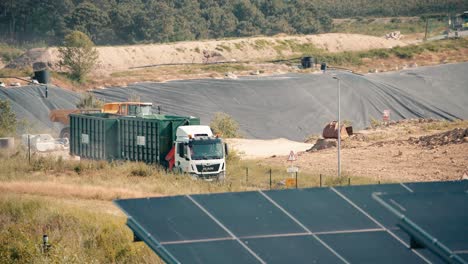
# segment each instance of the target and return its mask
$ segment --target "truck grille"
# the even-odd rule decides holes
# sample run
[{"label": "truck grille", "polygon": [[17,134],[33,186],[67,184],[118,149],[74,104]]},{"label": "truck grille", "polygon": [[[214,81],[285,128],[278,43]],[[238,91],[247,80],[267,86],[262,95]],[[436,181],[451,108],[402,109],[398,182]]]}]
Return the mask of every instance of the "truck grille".
[{"label": "truck grille", "polygon": [[200,173],[208,173],[217,172],[219,169],[220,164],[214,164],[210,165],[196,165],[197,171]]}]

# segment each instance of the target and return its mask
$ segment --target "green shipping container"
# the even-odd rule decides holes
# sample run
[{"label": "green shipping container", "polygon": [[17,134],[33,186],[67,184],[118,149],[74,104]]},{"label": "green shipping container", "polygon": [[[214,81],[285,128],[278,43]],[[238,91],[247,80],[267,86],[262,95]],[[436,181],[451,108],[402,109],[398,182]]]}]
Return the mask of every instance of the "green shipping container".
[{"label": "green shipping container", "polygon": [[179,126],[188,125],[200,125],[200,119],[193,117],[174,116],[164,115],[151,115],[142,117],[120,117],[119,120],[120,157],[125,160],[138,161],[160,164],[167,166],[165,157],[170,150],[176,138],[176,131]]},{"label": "green shipping container", "polygon": [[70,154],[78,156],[88,159],[109,160],[120,159],[119,151],[118,122],[119,124],[118,116],[102,113],[97,113],[93,114],[70,114]]}]

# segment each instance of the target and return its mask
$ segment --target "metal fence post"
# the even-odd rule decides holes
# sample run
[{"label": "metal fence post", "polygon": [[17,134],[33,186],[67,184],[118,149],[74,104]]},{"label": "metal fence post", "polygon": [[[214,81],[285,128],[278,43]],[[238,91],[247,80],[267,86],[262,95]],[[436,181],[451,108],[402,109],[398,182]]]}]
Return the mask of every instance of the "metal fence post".
[{"label": "metal fence post", "polygon": [[296,189],[298,188],[298,184],[297,180],[298,176],[298,172],[296,170],[295,177],[295,183],[296,187],[295,185]]},{"label": "metal fence post", "polygon": [[248,167],[246,167],[246,184],[248,181]]},{"label": "metal fence post", "polygon": [[320,187],[322,187],[322,174],[320,174]]},{"label": "metal fence post", "polygon": [[29,165],[31,161],[31,153],[30,138],[30,134],[28,134],[28,161]]},{"label": "metal fence post", "polygon": [[352,185],[351,184],[351,178],[348,178],[348,186]]},{"label": "metal fence post", "polygon": [[270,190],[272,186],[272,170],[270,167],[269,171],[270,183]]}]

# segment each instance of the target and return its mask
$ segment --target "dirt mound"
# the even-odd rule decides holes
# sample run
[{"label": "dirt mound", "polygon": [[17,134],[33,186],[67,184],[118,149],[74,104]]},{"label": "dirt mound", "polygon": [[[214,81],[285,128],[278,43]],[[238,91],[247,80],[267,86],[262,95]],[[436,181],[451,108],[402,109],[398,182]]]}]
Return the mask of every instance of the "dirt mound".
[{"label": "dirt mound", "polygon": [[337,140],[333,139],[328,139],[319,138],[316,142],[313,147],[307,150],[307,152],[313,152],[325,149],[337,147]]},{"label": "dirt mound", "polygon": [[445,132],[432,135],[424,136],[417,138],[410,138],[409,141],[411,143],[420,145],[424,147],[433,148],[443,145],[453,144],[468,143],[468,129],[460,128],[455,128],[455,129]]},{"label": "dirt mound", "polygon": [[[303,54],[304,45],[312,44],[317,47],[331,52],[364,50],[380,48],[388,48],[407,45],[408,43],[402,41],[358,34],[349,34],[331,33],[316,35],[260,37],[246,38],[227,40],[192,41],[173,43],[107,47],[98,47],[100,61],[98,69],[100,73],[106,73],[134,68],[165,64],[219,62],[221,58],[225,61],[253,61],[283,58],[287,56]],[[57,48],[31,49],[7,67],[14,68],[31,66],[33,62],[43,61],[54,67],[58,60]]]},{"label": "dirt mound", "polygon": [[436,119],[430,118],[408,118],[410,119],[395,120],[385,121],[379,122],[381,121],[374,121],[372,125],[372,128],[386,128],[394,126],[398,126],[408,124],[408,125],[415,124],[419,124],[430,123],[439,122],[441,121]]}]

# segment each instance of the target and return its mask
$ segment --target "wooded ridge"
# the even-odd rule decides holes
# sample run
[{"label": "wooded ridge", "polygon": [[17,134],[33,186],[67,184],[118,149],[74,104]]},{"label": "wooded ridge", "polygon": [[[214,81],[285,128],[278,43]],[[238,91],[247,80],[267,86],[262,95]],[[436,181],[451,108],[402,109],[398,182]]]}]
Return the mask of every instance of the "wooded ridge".
[{"label": "wooded ridge", "polygon": [[60,43],[64,36],[72,30],[78,30],[88,34],[97,45],[126,44],[152,42],[163,42],[260,35],[272,35],[280,33],[293,34],[307,34],[329,32],[332,27],[332,18],[338,18],[364,16],[415,16],[434,13],[452,13],[461,12],[468,8],[468,0],[386,0],[382,1],[368,0],[209,0],[40,0],[2,0],[0,4],[0,32],[4,42],[15,44],[27,42],[42,42],[46,45],[55,45]]}]

